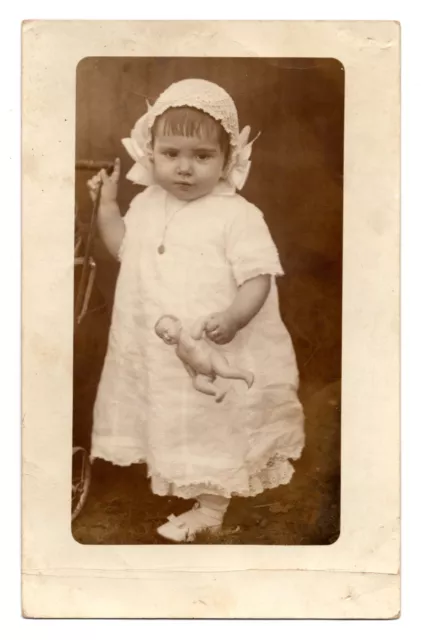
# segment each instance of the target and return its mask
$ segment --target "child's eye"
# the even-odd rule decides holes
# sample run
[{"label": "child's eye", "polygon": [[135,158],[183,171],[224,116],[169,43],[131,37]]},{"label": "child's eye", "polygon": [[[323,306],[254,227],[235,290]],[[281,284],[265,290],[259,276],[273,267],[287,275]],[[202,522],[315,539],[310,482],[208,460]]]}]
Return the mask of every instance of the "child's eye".
[{"label": "child's eye", "polygon": [[175,150],[167,150],[163,152],[165,156],[169,157],[170,158],[176,158],[178,154],[179,153]]},{"label": "child's eye", "polygon": [[210,154],[204,153],[200,153],[195,156],[199,159],[199,160],[204,161],[211,158]]}]

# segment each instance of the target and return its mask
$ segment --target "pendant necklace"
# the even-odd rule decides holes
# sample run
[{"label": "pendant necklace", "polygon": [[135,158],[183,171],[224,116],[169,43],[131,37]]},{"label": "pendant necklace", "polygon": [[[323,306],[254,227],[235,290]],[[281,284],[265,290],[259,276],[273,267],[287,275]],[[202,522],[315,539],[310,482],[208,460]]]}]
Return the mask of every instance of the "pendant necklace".
[{"label": "pendant necklace", "polygon": [[167,230],[175,215],[188,204],[188,201],[183,202],[182,205],[177,208],[173,211],[168,218],[168,193],[166,194],[165,209],[165,216],[166,222],[165,220],[164,228],[162,234],[161,241],[156,251],[161,255],[165,253],[166,249],[165,242]]}]

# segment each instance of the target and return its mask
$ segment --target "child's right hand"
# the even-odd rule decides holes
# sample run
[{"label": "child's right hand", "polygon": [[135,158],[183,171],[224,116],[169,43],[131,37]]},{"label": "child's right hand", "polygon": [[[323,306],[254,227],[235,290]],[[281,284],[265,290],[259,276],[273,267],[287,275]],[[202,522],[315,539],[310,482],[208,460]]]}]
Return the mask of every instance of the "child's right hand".
[{"label": "child's right hand", "polygon": [[114,168],[112,174],[109,176],[104,168],[97,174],[87,181],[87,184],[92,201],[95,201],[97,196],[100,184],[102,183],[101,194],[101,199],[100,197],[101,204],[106,204],[117,201],[118,183],[120,175],[120,161],[118,157],[114,164]]}]

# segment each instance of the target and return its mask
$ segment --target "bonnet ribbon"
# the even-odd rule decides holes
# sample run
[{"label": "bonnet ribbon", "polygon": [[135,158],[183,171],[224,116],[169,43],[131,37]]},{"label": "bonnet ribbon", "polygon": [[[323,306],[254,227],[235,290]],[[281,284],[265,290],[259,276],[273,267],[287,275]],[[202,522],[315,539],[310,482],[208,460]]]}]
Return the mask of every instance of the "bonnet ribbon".
[{"label": "bonnet ribbon", "polygon": [[229,171],[227,177],[228,182],[239,191],[243,188],[249,174],[251,163],[250,158],[253,144],[260,135],[260,131],[251,142],[247,142],[251,131],[250,126],[244,127],[239,135],[237,146],[234,152],[230,170]]},{"label": "bonnet ribbon", "polygon": [[136,122],[135,126],[131,132],[131,137],[122,139],[122,143],[128,153],[135,163],[129,171],[126,176],[131,182],[144,186],[149,186],[153,184],[152,169],[150,160],[146,150],[149,137],[149,113],[151,106],[147,100],[147,112]]}]

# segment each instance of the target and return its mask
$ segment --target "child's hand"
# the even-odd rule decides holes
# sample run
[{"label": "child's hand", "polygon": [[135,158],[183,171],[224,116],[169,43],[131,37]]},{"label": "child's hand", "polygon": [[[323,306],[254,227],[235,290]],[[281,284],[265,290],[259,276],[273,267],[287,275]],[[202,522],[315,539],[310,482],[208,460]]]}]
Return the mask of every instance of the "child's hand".
[{"label": "child's hand", "polygon": [[225,344],[230,342],[235,336],[239,328],[232,315],[227,312],[220,312],[209,315],[206,320],[205,329],[207,337],[217,344]]},{"label": "child's hand", "polygon": [[113,171],[109,177],[105,169],[103,169],[91,179],[87,181],[87,184],[92,201],[95,201],[97,196],[100,184],[102,183],[101,194],[101,204],[107,204],[111,202],[115,202],[117,198],[119,175],[120,177],[120,160],[116,158]]}]

